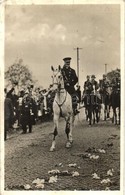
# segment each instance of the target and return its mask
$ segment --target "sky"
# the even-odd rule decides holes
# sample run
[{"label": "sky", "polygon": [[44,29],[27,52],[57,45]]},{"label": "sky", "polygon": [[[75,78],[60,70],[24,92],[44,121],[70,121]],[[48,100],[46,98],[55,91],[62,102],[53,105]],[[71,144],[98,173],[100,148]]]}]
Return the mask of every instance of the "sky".
[{"label": "sky", "polygon": [[100,79],[105,71],[105,64],[107,64],[107,71],[110,71],[120,67],[120,5],[102,5],[72,4],[70,5],[6,5],[5,10],[5,70],[19,58],[23,58],[23,64],[28,65],[29,69],[32,73],[35,79],[37,79],[39,84],[47,88],[51,82],[51,64],[55,67],[59,65],[63,66],[63,57],[71,57],[71,67],[77,71],[77,53],[75,49],[77,47],[81,48],[79,51],[79,75],[80,85],[83,86],[83,84],[86,79],[86,75],[96,74],[97,80]]}]

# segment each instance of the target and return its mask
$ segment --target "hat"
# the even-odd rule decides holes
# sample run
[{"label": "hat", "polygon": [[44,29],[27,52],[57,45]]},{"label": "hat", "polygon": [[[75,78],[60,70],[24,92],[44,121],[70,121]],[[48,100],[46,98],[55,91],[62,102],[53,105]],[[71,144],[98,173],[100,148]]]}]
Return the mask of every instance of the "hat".
[{"label": "hat", "polygon": [[90,78],[89,74],[88,76],[87,74],[86,78]]},{"label": "hat", "polygon": [[103,74],[103,77],[106,78],[107,77],[106,74]]},{"label": "hat", "polygon": [[71,59],[71,57],[66,57],[62,60],[65,61],[70,61]]},{"label": "hat", "polygon": [[13,84],[18,85],[18,81],[14,81]]},{"label": "hat", "polygon": [[96,78],[95,75],[92,75],[91,78]]}]

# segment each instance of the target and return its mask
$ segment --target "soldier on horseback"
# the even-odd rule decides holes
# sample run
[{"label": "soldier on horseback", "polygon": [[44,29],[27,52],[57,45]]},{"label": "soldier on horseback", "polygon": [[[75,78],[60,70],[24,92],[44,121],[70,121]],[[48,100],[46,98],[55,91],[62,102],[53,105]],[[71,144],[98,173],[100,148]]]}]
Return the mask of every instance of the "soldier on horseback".
[{"label": "soldier on horseback", "polygon": [[100,86],[99,84],[100,88],[100,93],[105,93],[103,92],[108,93],[108,91],[107,90],[110,85],[108,79],[107,81],[107,77],[104,73],[103,75],[103,79],[101,80],[100,81]]},{"label": "soldier on horseback", "polygon": [[78,82],[78,78],[76,74],[75,70],[70,67],[70,63],[71,59],[70,57],[67,57],[63,59],[64,63],[64,65],[62,69],[62,73],[64,80],[64,86],[67,92],[71,95],[72,99],[73,110],[75,115],[79,113],[79,111],[77,109],[77,98],[76,94],[75,87],[74,87],[77,82]]},{"label": "soldier on horseback", "polygon": [[99,84],[101,97],[102,105],[103,110],[104,108],[104,120],[106,120],[106,118],[109,118],[110,108],[110,92],[109,94],[110,90],[110,84],[107,78],[106,74],[103,74],[103,78],[104,79],[100,80]]}]

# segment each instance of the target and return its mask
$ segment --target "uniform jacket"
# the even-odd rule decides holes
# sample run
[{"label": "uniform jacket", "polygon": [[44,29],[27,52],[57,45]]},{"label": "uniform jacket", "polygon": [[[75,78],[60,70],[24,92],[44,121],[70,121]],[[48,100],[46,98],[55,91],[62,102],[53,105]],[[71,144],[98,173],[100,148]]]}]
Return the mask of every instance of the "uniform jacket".
[{"label": "uniform jacket", "polygon": [[[64,67],[62,68],[62,72],[64,80],[64,86],[67,91],[71,94],[75,93],[75,88],[74,87],[77,82],[78,82],[78,78],[76,74],[75,70],[70,67],[68,69]],[[70,86],[67,85],[68,83],[69,85]]]},{"label": "uniform jacket", "polygon": [[32,99],[34,98],[29,97],[28,98],[24,98],[22,102],[21,117],[22,115],[21,119],[21,123],[30,124],[34,124],[35,119],[37,116],[37,108],[34,100]]},{"label": "uniform jacket", "polygon": [[11,99],[9,98],[5,98],[4,103],[4,114],[5,120],[8,120],[13,118],[14,116],[14,111]]},{"label": "uniform jacket", "polygon": [[87,81],[89,80],[85,81],[84,86],[84,92],[88,93],[92,91],[93,89],[93,87],[91,81]]},{"label": "uniform jacket", "polygon": [[93,89],[94,91],[94,86],[96,91],[99,87],[98,82],[94,80],[94,81],[91,82],[93,87],[92,91]]}]

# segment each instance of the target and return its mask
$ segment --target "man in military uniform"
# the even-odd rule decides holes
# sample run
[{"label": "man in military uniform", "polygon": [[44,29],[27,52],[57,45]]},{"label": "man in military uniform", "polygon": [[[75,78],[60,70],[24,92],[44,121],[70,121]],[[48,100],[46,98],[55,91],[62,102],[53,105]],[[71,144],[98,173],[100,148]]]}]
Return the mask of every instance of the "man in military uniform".
[{"label": "man in military uniform", "polygon": [[71,57],[67,57],[63,59],[64,63],[64,65],[62,69],[62,72],[64,80],[64,86],[67,92],[71,95],[72,99],[73,109],[75,115],[80,112],[77,109],[77,98],[76,94],[75,87],[74,87],[77,82],[78,82],[78,78],[76,74],[75,70],[70,67]]},{"label": "man in military uniform", "polygon": [[36,124],[35,123],[35,119],[37,118],[37,110],[35,102],[31,96],[28,91],[26,91],[24,97],[22,101],[21,117],[21,121],[23,132],[21,133],[25,134],[27,131],[27,125],[29,128],[29,133],[33,132],[32,131],[32,125]]},{"label": "man in military uniform", "polygon": [[104,73],[103,75],[103,79],[101,80],[100,81],[99,88],[100,86],[100,93],[102,93],[106,92],[108,88],[110,85],[108,79],[107,81],[107,77]]},{"label": "man in military uniform", "polygon": [[91,77],[92,89],[93,92],[97,91],[99,88],[98,82],[94,79],[96,78],[95,75],[92,75]]},{"label": "man in military uniform", "polygon": [[91,93],[92,89],[92,84],[90,80],[90,76],[88,74],[86,78],[87,79],[84,83],[83,89],[84,87],[84,93],[88,94]]},{"label": "man in military uniform", "polygon": [[115,91],[120,91],[120,85],[121,85],[119,72],[116,72],[116,74],[111,83],[112,87],[112,90]]}]

